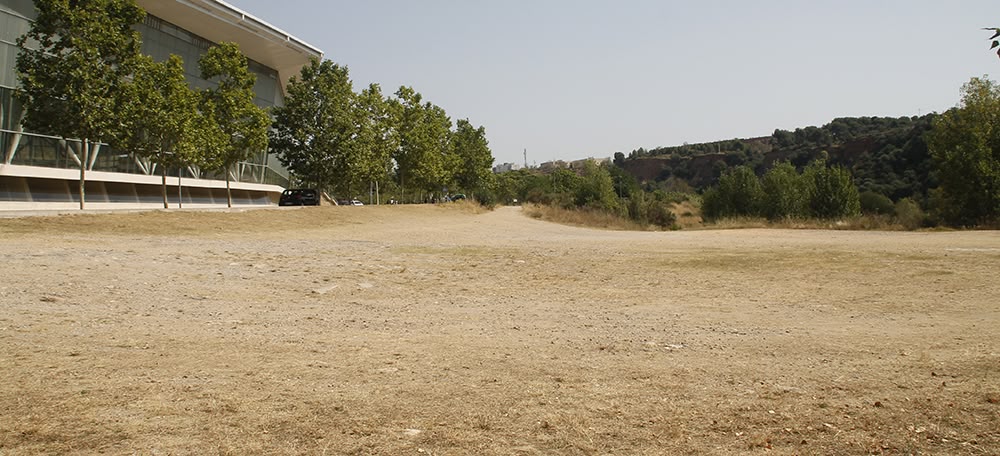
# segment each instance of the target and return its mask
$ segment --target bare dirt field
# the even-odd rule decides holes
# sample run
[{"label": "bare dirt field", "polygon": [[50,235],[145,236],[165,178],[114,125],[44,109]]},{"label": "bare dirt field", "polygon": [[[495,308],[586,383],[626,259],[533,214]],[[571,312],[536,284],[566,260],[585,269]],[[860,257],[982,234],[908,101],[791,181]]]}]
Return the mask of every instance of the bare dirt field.
[{"label": "bare dirt field", "polygon": [[0,219],[0,455],[57,454],[328,454],[434,455],[887,454],[1000,455],[1000,235],[996,232],[923,233],[774,230],[619,232],[562,226],[528,218],[514,207],[479,214],[459,207],[382,206],[259,210],[243,212],[163,212]]}]

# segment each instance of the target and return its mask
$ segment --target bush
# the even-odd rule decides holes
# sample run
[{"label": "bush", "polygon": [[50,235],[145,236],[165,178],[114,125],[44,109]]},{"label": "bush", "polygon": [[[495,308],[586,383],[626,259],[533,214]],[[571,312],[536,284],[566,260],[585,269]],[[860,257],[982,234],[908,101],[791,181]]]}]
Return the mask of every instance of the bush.
[{"label": "bush", "polygon": [[860,214],[860,203],[858,190],[852,180],[850,172],[842,167],[828,167],[820,162],[816,162],[807,168],[805,174],[809,188],[809,203],[810,215],[822,219],[834,219],[855,216]]},{"label": "bush", "polygon": [[892,215],[895,211],[893,203],[887,196],[871,191],[866,191],[859,194],[860,208],[862,213],[866,215]]},{"label": "bush", "polygon": [[655,192],[651,195],[643,191],[637,191],[632,194],[627,203],[627,214],[630,219],[638,223],[645,225],[651,224],[663,228],[671,228],[675,226],[677,221],[676,215],[672,212],[672,203],[667,196],[661,192]]},{"label": "bush", "polygon": [[896,203],[894,207],[895,217],[898,223],[905,228],[911,230],[917,229],[924,225],[926,217],[924,213],[917,202],[910,198],[903,198]]},{"label": "bush", "polygon": [[671,209],[671,202],[654,199],[647,205],[647,212],[648,222],[654,225],[664,228],[673,228],[676,224],[677,218]]},{"label": "bush", "polygon": [[744,166],[740,166],[728,170],[720,177],[718,185],[706,191],[703,196],[702,212],[705,219],[714,220],[722,218],[745,216],[754,216],[760,214],[760,207],[764,194],[760,181],[751,168]]},{"label": "bush", "polygon": [[771,220],[775,220],[806,216],[806,211],[808,194],[802,178],[793,165],[788,162],[781,162],[770,169],[762,178],[761,183],[763,194],[761,205],[761,213]]}]

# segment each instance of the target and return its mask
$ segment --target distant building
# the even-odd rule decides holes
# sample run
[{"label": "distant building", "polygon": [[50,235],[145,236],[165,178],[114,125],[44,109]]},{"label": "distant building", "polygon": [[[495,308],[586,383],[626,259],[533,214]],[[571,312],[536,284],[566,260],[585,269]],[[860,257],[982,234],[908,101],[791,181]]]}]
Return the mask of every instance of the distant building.
[{"label": "distant building", "polygon": [[599,165],[604,165],[611,162],[611,158],[604,158],[596,159],[591,157],[586,159],[576,160],[569,163],[568,168],[576,170],[583,169],[587,162],[593,162]]},{"label": "distant building", "polygon": [[565,169],[569,167],[569,163],[565,161],[561,160],[556,160],[554,161],[544,162],[539,165],[539,169],[543,172],[551,172],[555,171],[559,169]]},{"label": "distant building", "polygon": [[[250,61],[250,71],[256,75],[255,103],[264,107],[283,105],[287,81],[313,58],[322,58],[322,51],[247,13],[219,0],[136,0],[148,13],[145,22],[136,26],[143,39],[142,51],[158,60],[177,54],[183,58],[187,77],[192,87],[207,88],[211,83],[199,78],[198,59],[212,44],[223,41],[236,42]],[[0,57],[0,85],[0,209],[69,209],[79,207],[76,186],[79,179],[79,165],[70,150],[79,147],[79,142],[61,140],[41,132],[23,131],[20,126],[21,108],[12,95],[17,85],[15,62],[18,49],[14,42],[29,30],[36,13],[33,0],[0,0]],[[134,159],[128,152],[102,147],[88,166],[87,208],[156,207],[161,204],[160,179],[150,167]],[[274,158],[262,151],[251,159],[238,164],[232,188],[234,204],[249,205],[272,204],[288,184],[289,174]],[[226,204],[225,183],[219,176],[194,175],[186,170],[173,170],[169,179],[171,206],[178,201],[178,181],[184,193],[180,197],[185,206],[217,206]]]},{"label": "distant building", "polygon": [[504,164],[497,165],[493,167],[493,172],[497,174],[516,170],[523,169],[523,165],[515,163],[502,163]]}]

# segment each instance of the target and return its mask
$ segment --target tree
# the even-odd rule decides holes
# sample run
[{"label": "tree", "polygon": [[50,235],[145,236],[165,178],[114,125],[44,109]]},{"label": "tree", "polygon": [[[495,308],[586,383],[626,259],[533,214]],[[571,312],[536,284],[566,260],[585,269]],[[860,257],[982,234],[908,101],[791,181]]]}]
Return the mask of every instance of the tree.
[{"label": "tree", "polygon": [[451,146],[452,152],[457,159],[457,168],[454,178],[459,188],[472,193],[478,192],[483,193],[492,189],[494,182],[494,175],[492,171],[493,157],[486,138],[485,128],[481,126],[476,128],[466,119],[457,121],[455,130],[451,137]]},{"label": "tree", "polygon": [[387,180],[392,167],[392,153],[399,148],[399,141],[396,129],[396,119],[389,103],[382,94],[380,85],[372,83],[356,97],[355,110],[358,116],[358,132],[356,146],[359,150],[358,174],[361,179],[375,183],[377,194],[380,182]]},{"label": "tree", "polygon": [[113,140],[123,122],[116,107],[124,104],[119,98],[127,92],[120,90],[139,55],[140,36],[132,27],[143,20],[145,13],[131,0],[92,0],[84,2],[68,0],[34,0],[38,15],[27,33],[18,38],[17,45],[21,48],[16,65],[21,86],[18,95],[25,108],[24,126],[29,129],[62,137],[83,139],[79,156],[70,149],[69,154],[80,167],[80,209],[84,209],[86,172],[96,159],[101,141]]},{"label": "tree", "polygon": [[943,201],[942,214],[949,223],[966,226],[994,223],[1000,220],[1000,86],[985,77],[973,78],[962,87],[962,100],[958,106],[937,117],[927,138],[928,147],[939,174],[941,194]]},{"label": "tree", "polygon": [[754,216],[759,215],[761,202],[763,198],[763,192],[760,181],[752,170],[747,166],[740,166],[726,170],[720,178],[717,186],[706,191],[703,197],[702,211],[705,218],[711,220],[729,217],[742,216]]},{"label": "tree", "polygon": [[276,153],[280,162],[305,184],[332,191],[345,191],[347,186],[344,178],[349,175],[350,145],[357,132],[356,115],[353,111],[354,95],[347,67],[313,58],[288,84],[285,105],[273,109],[274,121],[270,139],[271,151]]},{"label": "tree", "polygon": [[450,184],[457,161],[448,146],[451,122],[443,109],[428,102],[423,103],[421,95],[410,87],[403,86],[396,93],[397,99],[393,105],[398,117],[399,147],[393,156],[397,166],[397,175],[400,186],[404,191],[409,185],[425,191],[435,192]]},{"label": "tree", "polygon": [[860,215],[860,202],[858,189],[854,184],[850,172],[841,166],[827,167],[823,161],[816,161],[806,169],[803,174],[808,188],[810,215],[817,218],[826,219],[833,219]]},{"label": "tree", "polygon": [[533,183],[540,181],[537,175],[526,169],[519,169],[501,173],[496,176],[496,197],[501,201],[507,204],[511,204],[526,201],[529,189]]},{"label": "tree", "polygon": [[785,160],[777,164],[767,171],[761,179],[762,198],[761,203],[761,213],[770,220],[777,220],[781,219],[806,216],[808,199],[807,188],[795,167]]},{"label": "tree", "polygon": [[150,163],[154,158],[160,167],[163,208],[168,208],[166,173],[168,166],[179,166],[198,161],[194,154],[199,150],[195,136],[200,134],[199,127],[205,124],[198,121],[198,94],[192,90],[185,79],[182,59],[172,54],[166,62],[154,62],[149,56],[143,56],[137,61],[133,77],[122,89],[127,95],[128,102],[119,108],[125,115],[127,130],[120,139],[119,145],[128,150],[139,159],[145,160],[144,166],[150,173],[154,170]]},{"label": "tree", "polygon": [[216,87],[202,91],[202,108],[216,122],[217,130],[205,134],[218,134],[227,139],[225,145],[206,160],[210,167],[225,174],[228,207],[232,207],[231,176],[234,167],[238,162],[246,160],[254,154],[266,150],[268,143],[268,129],[270,122],[267,112],[253,103],[255,78],[248,68],[248,61],[235,43],[223,42],[210,48],[199,60],[201,78],[217,82]]},{"label": "tree", "polygon": [[610,174],[607,169],[599,165],[594,160],[586,160],[584,166],[580,181],[575,193],[575,206],[602,210],[617,215],[627,215],[627,210],[616,195],[614,184]]},{"label": "tree", "polygon": [[890,198],[882,194],[871,191],[867,191],[859,193],[859,199],[861,212],[866,215],[892,215],[894,212],[894,204]]},{"label": "tree", "polygon": [[450,142],[452,122],[443,108],[428,102],[423,107],[426,113],[425,122],[423,132],[427,141],[428,147],[414,172],[417,181],[424,183],[423,188],[432,193],[442,191],[453,186],[455,173],[460,161],[450,146]]},{"label": "tree", "polygon": [[620,167],[624,165],[625,160],[625,156],[623,152],[615,152],[613,158],[613,162],[615,165]]}]

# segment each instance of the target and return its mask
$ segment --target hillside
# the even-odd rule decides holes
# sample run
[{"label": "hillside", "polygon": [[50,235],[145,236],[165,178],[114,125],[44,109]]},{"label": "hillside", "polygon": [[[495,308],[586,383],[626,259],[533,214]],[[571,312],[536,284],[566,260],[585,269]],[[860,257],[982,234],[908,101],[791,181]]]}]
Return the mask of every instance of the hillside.
[{"label": "hillside", "polygon": [[729,167],[748,165],[761,174],[777,162],[788,161],[800,167],[825,155],[831,164],[842,165],[851,170],[861,191],[875,191],[895,199],[926,196],[927,190],[935,186],[926,144],[922,136],[930,127],[934,113],[919,117],[874,117],[838,118],[821,127],[810,126],[792,131],[776,129],[771,136],[657,148],[650,150],[640,149],[633,151],[626,157],[618,156],[615,162],[641,182],[654,183],[673,178],[685,181],[696,189],[703,189],[713,184],[721,173]]}]

